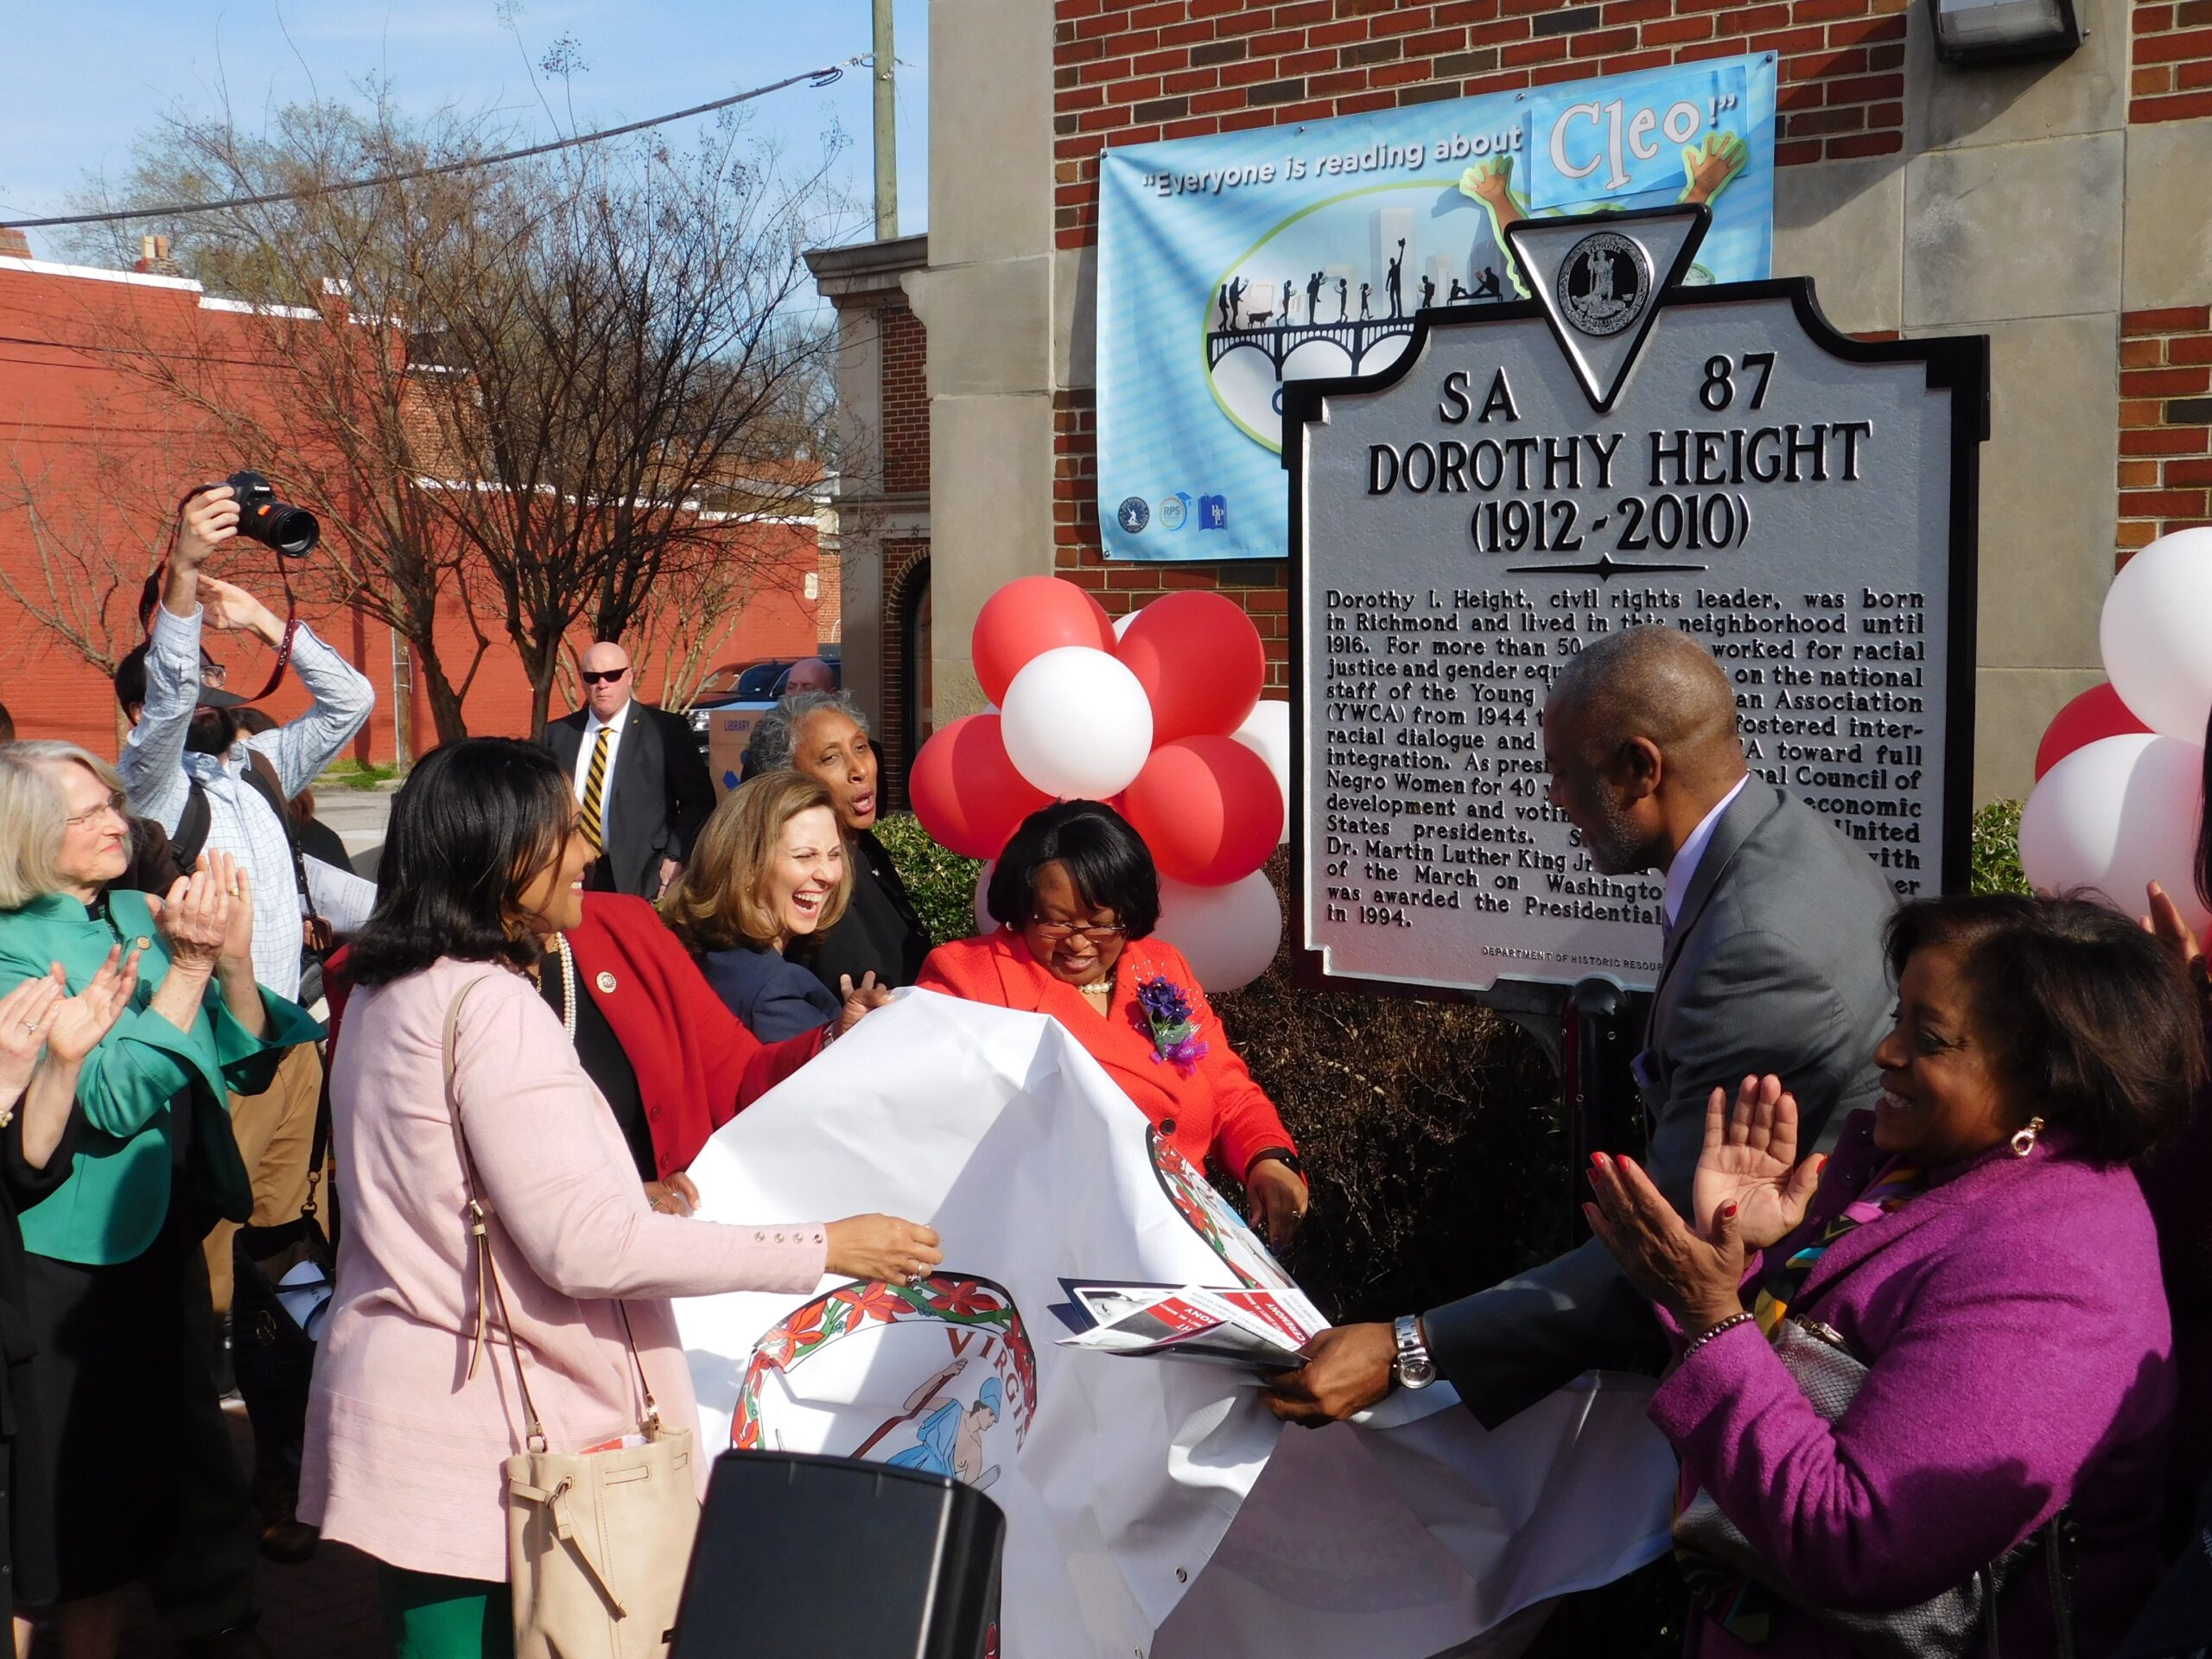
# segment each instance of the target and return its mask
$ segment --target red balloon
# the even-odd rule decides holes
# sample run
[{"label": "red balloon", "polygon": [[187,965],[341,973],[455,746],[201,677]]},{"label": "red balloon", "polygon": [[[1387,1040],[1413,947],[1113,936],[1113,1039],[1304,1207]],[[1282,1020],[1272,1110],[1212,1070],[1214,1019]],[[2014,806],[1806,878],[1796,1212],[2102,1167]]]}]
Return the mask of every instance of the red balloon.
[{"label": "red balloon", "polygon": [[1264,650],[1256,627],[1237,604],[1214,592],[1185,591],[1156,598],[1139,610],[1116,650],[1145,688],[1153,707],[1155,747],[1197,734],[1229,736],[1242,725],[1259,700],[1267,673]]},{"label": "red balloon", "polygon": [[918,818],[933,840],[963,856],[995,858],[1025,817],[1050,803],[1050,798],[1021,777],[1007,753],[997,715],[978,715],[957,719],[931,736],[918,755],[909,777],[909,798]]},{"label": "red balloon", "polygon": [[1052,648],[1074,645],[1113,652],[1115,640],[1111,622],[1098,602],[1082,588],[1056,577],[1040,575],[1018,578],[996,590],[980,609],[971,637],[971,661],[987,701],[1000,704],[1014,675],[1033,658]]},{"label": "red balloon", "polygon": [[1122,797],[1122,810],[1147,843],[1160,874],[1193,885],[1211,887],[1230,884],[1260,868],[1278,842],[1283,824],[1282,793],[1264,759],[1227,736],[1198,735],[1157,747]]},{"label": "red balloon", "polygon": [[2038,747],[2032,772],[2037,782],[2061,760],[2075,750],[2106,737],[2147,732],[2150,728],[2130,711],[2112,686],[2107,683],[2094,687],[2069,701],[2051,721]]}]

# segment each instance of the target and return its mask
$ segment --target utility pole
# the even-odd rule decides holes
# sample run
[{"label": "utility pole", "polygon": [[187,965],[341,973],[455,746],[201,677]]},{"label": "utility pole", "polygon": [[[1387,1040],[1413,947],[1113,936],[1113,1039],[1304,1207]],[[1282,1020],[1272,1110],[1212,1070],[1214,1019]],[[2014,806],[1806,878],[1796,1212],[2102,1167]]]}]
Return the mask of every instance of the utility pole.
[{"label": "utility pole", "polygon": [[875,237],[880,240],[893,239],[898,236],[898,212],[895,123],[895,53],[893,39],[893,0],[873,0],[874,29],[874,134]]}]

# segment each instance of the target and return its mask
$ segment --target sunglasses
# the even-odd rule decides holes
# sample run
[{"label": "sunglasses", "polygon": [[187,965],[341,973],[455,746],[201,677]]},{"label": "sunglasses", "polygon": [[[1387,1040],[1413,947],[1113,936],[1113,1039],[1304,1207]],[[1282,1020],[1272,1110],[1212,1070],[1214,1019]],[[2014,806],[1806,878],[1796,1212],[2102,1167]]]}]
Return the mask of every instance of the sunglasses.
[{"label": "sunglasses", "polygon": [[631,669],[626,666],[621,670],[604,671],[581,671],[580,677],[584,684],[594,684],[618,681],[631,673]]}]

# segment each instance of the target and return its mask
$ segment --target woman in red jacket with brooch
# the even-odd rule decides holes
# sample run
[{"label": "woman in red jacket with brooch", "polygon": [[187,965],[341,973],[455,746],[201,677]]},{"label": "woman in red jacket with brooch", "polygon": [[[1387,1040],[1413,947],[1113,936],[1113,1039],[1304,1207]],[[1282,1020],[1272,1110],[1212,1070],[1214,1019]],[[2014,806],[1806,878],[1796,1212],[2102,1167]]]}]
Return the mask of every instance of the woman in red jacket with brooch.
[{"label": "woman in red jacket with brooch", "polygon": [[987,936],[941,945],[924,962],[917,986],[962,998],[1054,1016],[1195,1167],[1211,1154],[1247,1190],[1255,1220],[1272,1244],[1287,1244],[1306,1213],[1308,1190],[1294,1146],[1274,1107],[1230,1046],[1186,961],[1174,947],[1151,936],[1159,912],[1159,878],[1144,842],[1120,815],[1102,803],[1070,800],[1042,809],[1023,822],[1001,854],[986,895],[988,914],[1002,925]]}]

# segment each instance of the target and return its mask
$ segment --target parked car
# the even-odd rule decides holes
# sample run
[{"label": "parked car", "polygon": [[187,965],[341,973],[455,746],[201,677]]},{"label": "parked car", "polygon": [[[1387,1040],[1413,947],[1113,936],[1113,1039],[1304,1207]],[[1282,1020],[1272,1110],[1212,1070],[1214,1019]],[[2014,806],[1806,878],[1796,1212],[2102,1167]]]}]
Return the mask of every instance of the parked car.
[{"label": "parked car", "polygon": [[[692,730],[719,785],[726,791],[735,786],[741,755],[757,718],[782,696],[785,680],[798,659],[777,658],[720,667],[709,676],[693,701],[689,715]],[[842,656],[833,650],[819,653],[842,688]]]}]

